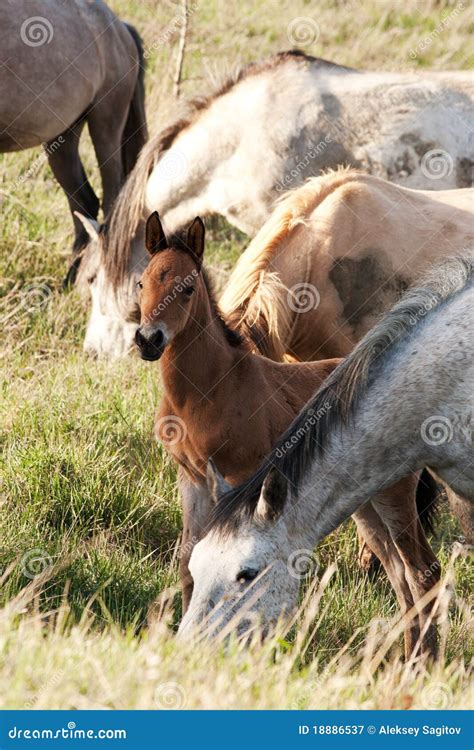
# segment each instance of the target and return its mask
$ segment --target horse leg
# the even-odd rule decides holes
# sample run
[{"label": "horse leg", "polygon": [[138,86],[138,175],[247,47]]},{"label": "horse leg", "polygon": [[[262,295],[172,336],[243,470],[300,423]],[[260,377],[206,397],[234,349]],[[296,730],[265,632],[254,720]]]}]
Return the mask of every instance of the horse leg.
[{"label": "horse leg", "polygon": [[451,512],[457,519],[461,528],[465,542],[469,545],[474,545],[474,503],[454,493],[451,489],[446,487],[446,491]]},{"label": "horse leg", "polygon": [[73,251],[75,258],[73,265],[77,271],[80,250],[87,245],[89,237],[81,221],[74,215],[74,211],[78,211],[91,219],[97,219],[99,208],[99,202],[88,180],[79,155],[79,142],[85,119],[81,119],[53,141],[47,144],[46,152],[49,163],[54,175],[66,194],[73,219],[75,232]]},{"label": "horse leg", "polygon": [[378,557],[373,552],[370,548],[361,531],[357,527],[358,549],[358,562],[359,566],[362,570],[370,575],[378,572],[380,564]]},{"label": "horse leg", "polygon": [[189,606],[193,589],[193,581],[188,567],[193,547],[203,537],[212,506],[212,501],[207,490],[206,484],[196,484],[192,482],[181,466],[178,471],[178,481],[182,505],[183,529],[180,556],[180,576],[182,591],[182,610],[184,616]]},{"label": "horse leg", "polygon": [[[405,575],[405,566],[387,528],[370,501],[363,506],[352,516],[356,523],[359,535],[370,547],[377,556],[385,570],[388,578],[394,590],[403,616],[414,607],[413,597]],[[405,626],[404,637],[405,658],[409,658],[419,640],[420,634],[418,618],[414,618]]]},{"label": "horse leg", "polygon": [[[124,173],[122,159],[122,137],[127,117],[130,98],[125,96],[121,86],[109,92],[98,104],[91,107],[87,117],[89,129],[101,175],[103,191],[102,204],[104,215],[108,215],[124,181]],[[123,106],[126,99],[127,107]]]},{"label": "horse leg", "polygon": [[433,620],[433,599],[424,605],[418,604],[438,584],[440,577],[440,565],[429,544],[418,517],[416,506],[416,478],[410,475],[380,495],[373,501],[378,513],[387,527],[405,568],[405,577],[417,608],[421,637],[418,646],[421,652],[435,656],[437,648],[437,635],[436,626]]}]

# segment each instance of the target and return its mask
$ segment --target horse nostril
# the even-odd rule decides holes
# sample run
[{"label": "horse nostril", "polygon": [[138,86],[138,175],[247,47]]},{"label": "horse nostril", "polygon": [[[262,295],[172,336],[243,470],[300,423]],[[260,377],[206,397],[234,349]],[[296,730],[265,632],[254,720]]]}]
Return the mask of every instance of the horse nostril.
[{"label": "horse nostril", "polygon": [[216,608],[214,607],[216,606],[214,600],[210,599],[208,603],[209,611],[211,611]]},{"label": "horse nostril", "polygon": [[135,342],[138,347],[140,347],[144,346],[148,343],[148,339],[144,336],[140,329],[141,328],[138,328],[135,333]]},{"label": "horse nostril", "polygon": [[158,329],[157,331],[153,333],[152,337],[150,339],[150,343],[154,346],[159,348],[162,345],[164,338],[162,331]]}]

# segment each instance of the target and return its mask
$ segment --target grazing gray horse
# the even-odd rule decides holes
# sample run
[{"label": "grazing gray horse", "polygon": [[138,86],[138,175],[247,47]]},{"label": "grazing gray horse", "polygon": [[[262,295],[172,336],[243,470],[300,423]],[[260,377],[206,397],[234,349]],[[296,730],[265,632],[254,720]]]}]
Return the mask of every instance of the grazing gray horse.
[{"label": "grazing gray horse", "polygon": [[[103,208],[105,216],[109,212],[126,176],[134,166],[139,152],[147,138],[144,104],[143,57],[140,39],[135,29],[119,20],[102,0],[92,3],[85,0],[17,0],[0,4],[1,57],[0,64],[0,152],[21,150],[40,145],[44,146],[53,173],[67,195],[71,212],[77,211],[94,221],[98,216],[99,202],[88,180],[79,156],[79,140],[84,126],[87,122],[100,169],[103,188]],[[86,244],[87,234],[81,221],[73,214],[75,229],[74,251],[78,251]]]},{"label": "grazing gray horse", "polygon": [[86,252],[81,282],[89,282],[93,308],[86,333],[85,350],[89,353],[113,358],[129,352],[139,316],[135,285],[148,262],[144,241],[144,223],[153,210],[158,210],[168,233],[190,224],[196,215],[219,214],[246,233],[253,236],[269,217],[276,198],[322,171],[345,163],[410,188],[438,190],[470,186],[474,161],[474,145],[470,132],[473,114],[472,74],[460,72],[411,74],[360,72],[298,53],[284,53],[244,68],[212,94],[199,100],[154,138],[143,151],[102,232],[86,221],[92,240]]},{"label": "grazing gray horse", "polygon": [[438,564],[421,530],[403,522],[403,508],[410,500],[401,497],[398,509],[382,492],[403,477],[427,466],[467,504],[474,501],[474,465],[472,449],[472,412],[474,388],[474,329],[471,321],[474,308],[474,255],[466,259],[454,259],[435,269],[423,285],[408,293],[361,341],[350,355],[335,369],[279,441],[271,455],[248,481],[224,494],[217,503],[207,536],[194,547],[189,566],[194,583],[191,603],[179,629],[182,635],[207,622],[212,633],[233,627],[246,635],[255,616],[267,627],[295,608],[300,582],[291,572],[291,562],[298,553],[310,554],[316,544],[370,499],[375,524],[385,529],[386,543],[372,535],[373,550],[388,560],[388,570],[402,569],[416,606],[425,596],[425,604],[417,607],[419,643],[434,651],[430,603],[426,605],[426,596],[439,580]]}]

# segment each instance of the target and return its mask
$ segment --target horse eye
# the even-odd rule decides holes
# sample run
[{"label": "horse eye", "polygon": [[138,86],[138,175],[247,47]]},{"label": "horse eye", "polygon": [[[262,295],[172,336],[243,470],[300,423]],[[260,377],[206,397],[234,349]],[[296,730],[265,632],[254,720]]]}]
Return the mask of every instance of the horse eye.
[{"label": "horse eye", "polygon": [[192,286],[189,286],[184,289],[184,291],[185,295],[189,297],[192,295],[195,290],[196,289]]},{"label": "horse eye", "polygon": [[139,289],[143,289],[143,283],[140,281],[139,280],[136,284],[136,285]]},{"label": "horse eye", "polygon": [[87,282],[90,286],[94,282],[96,278],[96,274],[93,275],[87,278]]},{"label": "horse eye", "polygon": [[237,576],[235,580],[239,583],[245,583],[253,581],[258,575],[258,570],[253,568],[248,568],[240,571]]}]

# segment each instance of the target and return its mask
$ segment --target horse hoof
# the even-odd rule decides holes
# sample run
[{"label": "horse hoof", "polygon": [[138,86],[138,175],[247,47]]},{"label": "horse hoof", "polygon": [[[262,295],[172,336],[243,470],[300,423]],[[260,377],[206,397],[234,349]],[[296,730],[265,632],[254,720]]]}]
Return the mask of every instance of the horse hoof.
[{"label": "horse hoof", "polygon": [[379,560],[374,553],[372,553],[369,549],[365,548],[359,556],[359,566],[361,570],[371,577],[375,577],[378,575],[381,565]]}]

